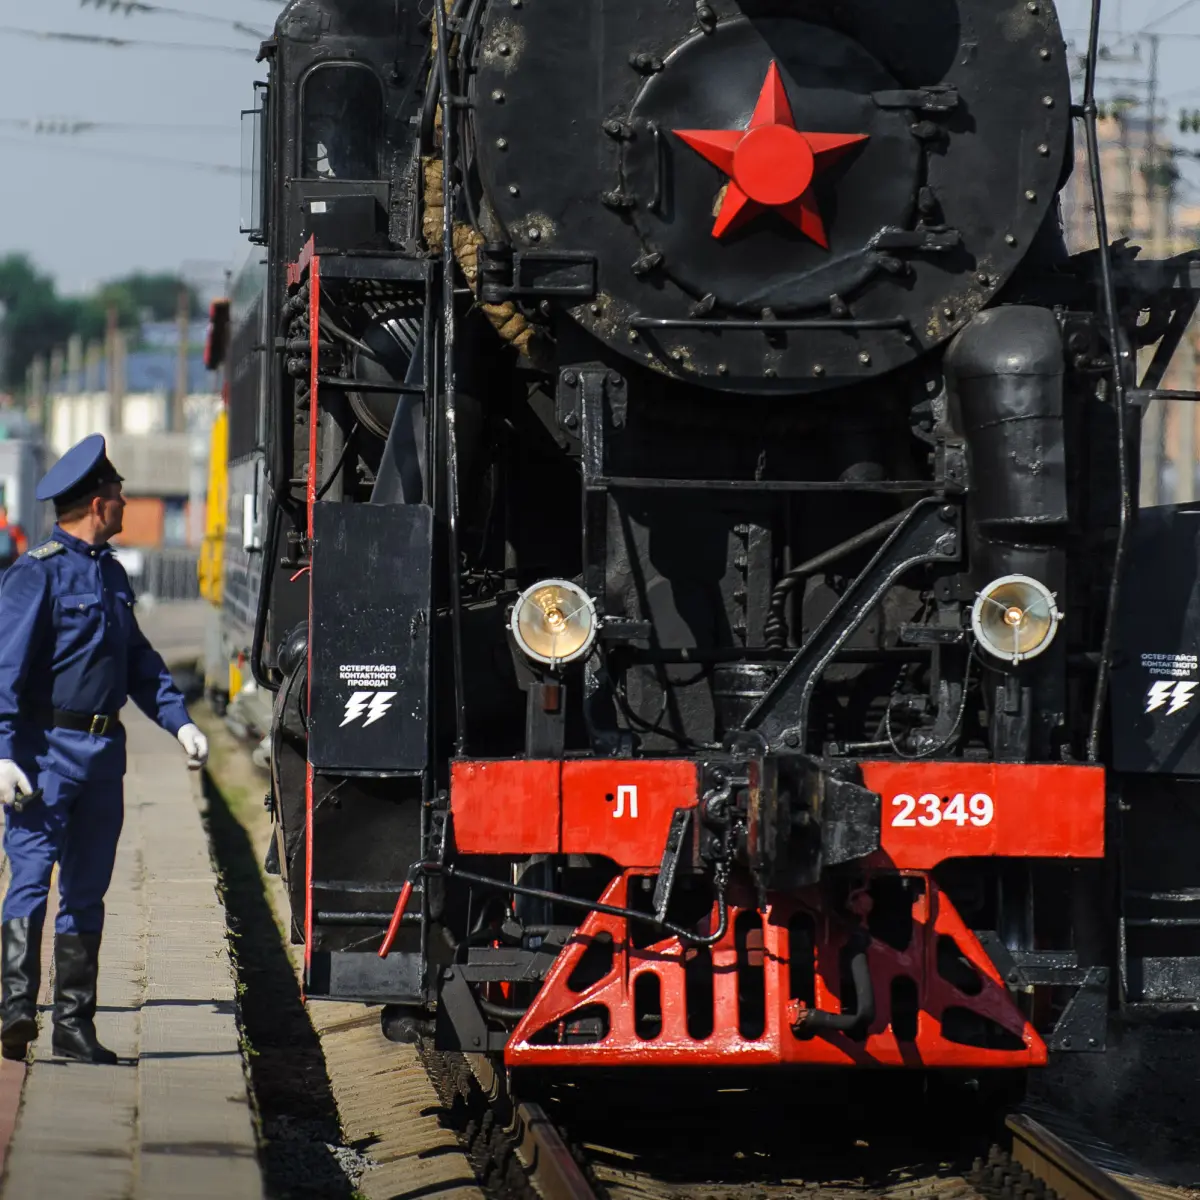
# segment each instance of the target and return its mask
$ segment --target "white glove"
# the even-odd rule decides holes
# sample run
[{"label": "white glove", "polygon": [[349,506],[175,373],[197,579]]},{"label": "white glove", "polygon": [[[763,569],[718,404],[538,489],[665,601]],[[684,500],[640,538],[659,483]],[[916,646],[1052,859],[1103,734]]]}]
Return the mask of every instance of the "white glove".
[{"label": "white glove", "polygon": [[5,807],[11,807],[16,801],[18,796],[27,796],[31,794],[33,789],[26,775],[13,760],[0,760],[0,803]]},{"label": "white glove", "polygon": [[176,736],[188,756],[188,765],[190,769],[197,770],[201,769],[207,761],[208,755],[208,745],[206,737],[195,724],[189,723],[181,728]]}]

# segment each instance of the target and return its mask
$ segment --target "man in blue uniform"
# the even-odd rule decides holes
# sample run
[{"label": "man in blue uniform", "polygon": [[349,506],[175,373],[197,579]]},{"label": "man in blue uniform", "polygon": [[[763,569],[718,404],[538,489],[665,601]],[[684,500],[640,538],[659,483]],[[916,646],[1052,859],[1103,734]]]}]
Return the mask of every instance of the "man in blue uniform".
[{"label": "man in blue uniform", "polygon": [[89,1063],[115,1063],[117,1057],[97,1041],[94,1023],[105,893],[110,883],[123,817],[123,778],[126,767],[125,733],[118,716],[128,698],[180,742],[195,770],[207,759],[207,740],[193,723],[164,663],[137,626],[131,583],[107,542],[122,529],[122,480],[107,458],[104,439],[95,434],[67,452],[38,485],[37,500],[54,502],[58,522],[50,539],[16,560],[0,585],[0,802],[5,810],[4,848],[10,861],[11,880],[0,917],[0,1048],[5,1058],[21,1059],[35,1037],[42,933],[52,869],[59,865],[60,906],[56,922],[53,1053]]}]

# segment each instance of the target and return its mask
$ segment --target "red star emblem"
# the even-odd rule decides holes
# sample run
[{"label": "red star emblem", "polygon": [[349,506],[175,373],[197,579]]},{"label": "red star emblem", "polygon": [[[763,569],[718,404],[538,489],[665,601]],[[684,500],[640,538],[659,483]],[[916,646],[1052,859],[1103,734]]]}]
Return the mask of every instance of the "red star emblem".
[{"label": "red star emblem", "polygon": [[826,229],[811,186],[817,174],[851,146],[867,140],[869,135],[800,132],[797,127],[777,64],[772,62],[751,120],[745,130],[674,130],[678,137],[731,178],[712,232],[719,239],[768,209],[774,209],[824,249],[829,249]]}]

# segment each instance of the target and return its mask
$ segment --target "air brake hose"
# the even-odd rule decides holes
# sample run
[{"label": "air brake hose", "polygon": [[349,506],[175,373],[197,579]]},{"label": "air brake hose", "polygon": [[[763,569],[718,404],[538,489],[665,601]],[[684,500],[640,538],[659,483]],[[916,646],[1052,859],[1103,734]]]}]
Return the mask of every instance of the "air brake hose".
[{"label": "air brake hose", "polygon": [[870,1025],[876,1016],[876,1001],[868,956],[869,936],[858,930],[853,936],[850,945],[854,948],[849,966],[858,1006],[854,1011],[836,1013],[815,1009],[802,1010],[798,1020],[792,1025],[792,1032],[799,1037],[822,1032],[855,1032]]}]

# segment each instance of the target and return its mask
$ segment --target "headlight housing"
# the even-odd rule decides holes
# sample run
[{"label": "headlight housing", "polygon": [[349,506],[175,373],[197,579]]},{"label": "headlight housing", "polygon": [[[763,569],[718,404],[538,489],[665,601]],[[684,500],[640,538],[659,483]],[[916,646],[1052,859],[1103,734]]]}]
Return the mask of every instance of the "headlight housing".
[{"label": "headlight housing", "polygon": [[594,643],[597,631],[597,618],[594,601],[577,585],[566,580],[552,579],[537,583],[522,593],[513,608],[510,625],[513,636],[522,653],[532,660],[552,667],[572,662],[586,655]]},{"label": "headlight housing", "polygon": [[972,611],[972,627],[979,645],[990,654],[1015,664],[1037,657],[1047,649],[1054,639],[1062,615],[1057,608],[1055,596],[1039,581],[1025,575],[1009,575],[994,580],[979,592]]}]

